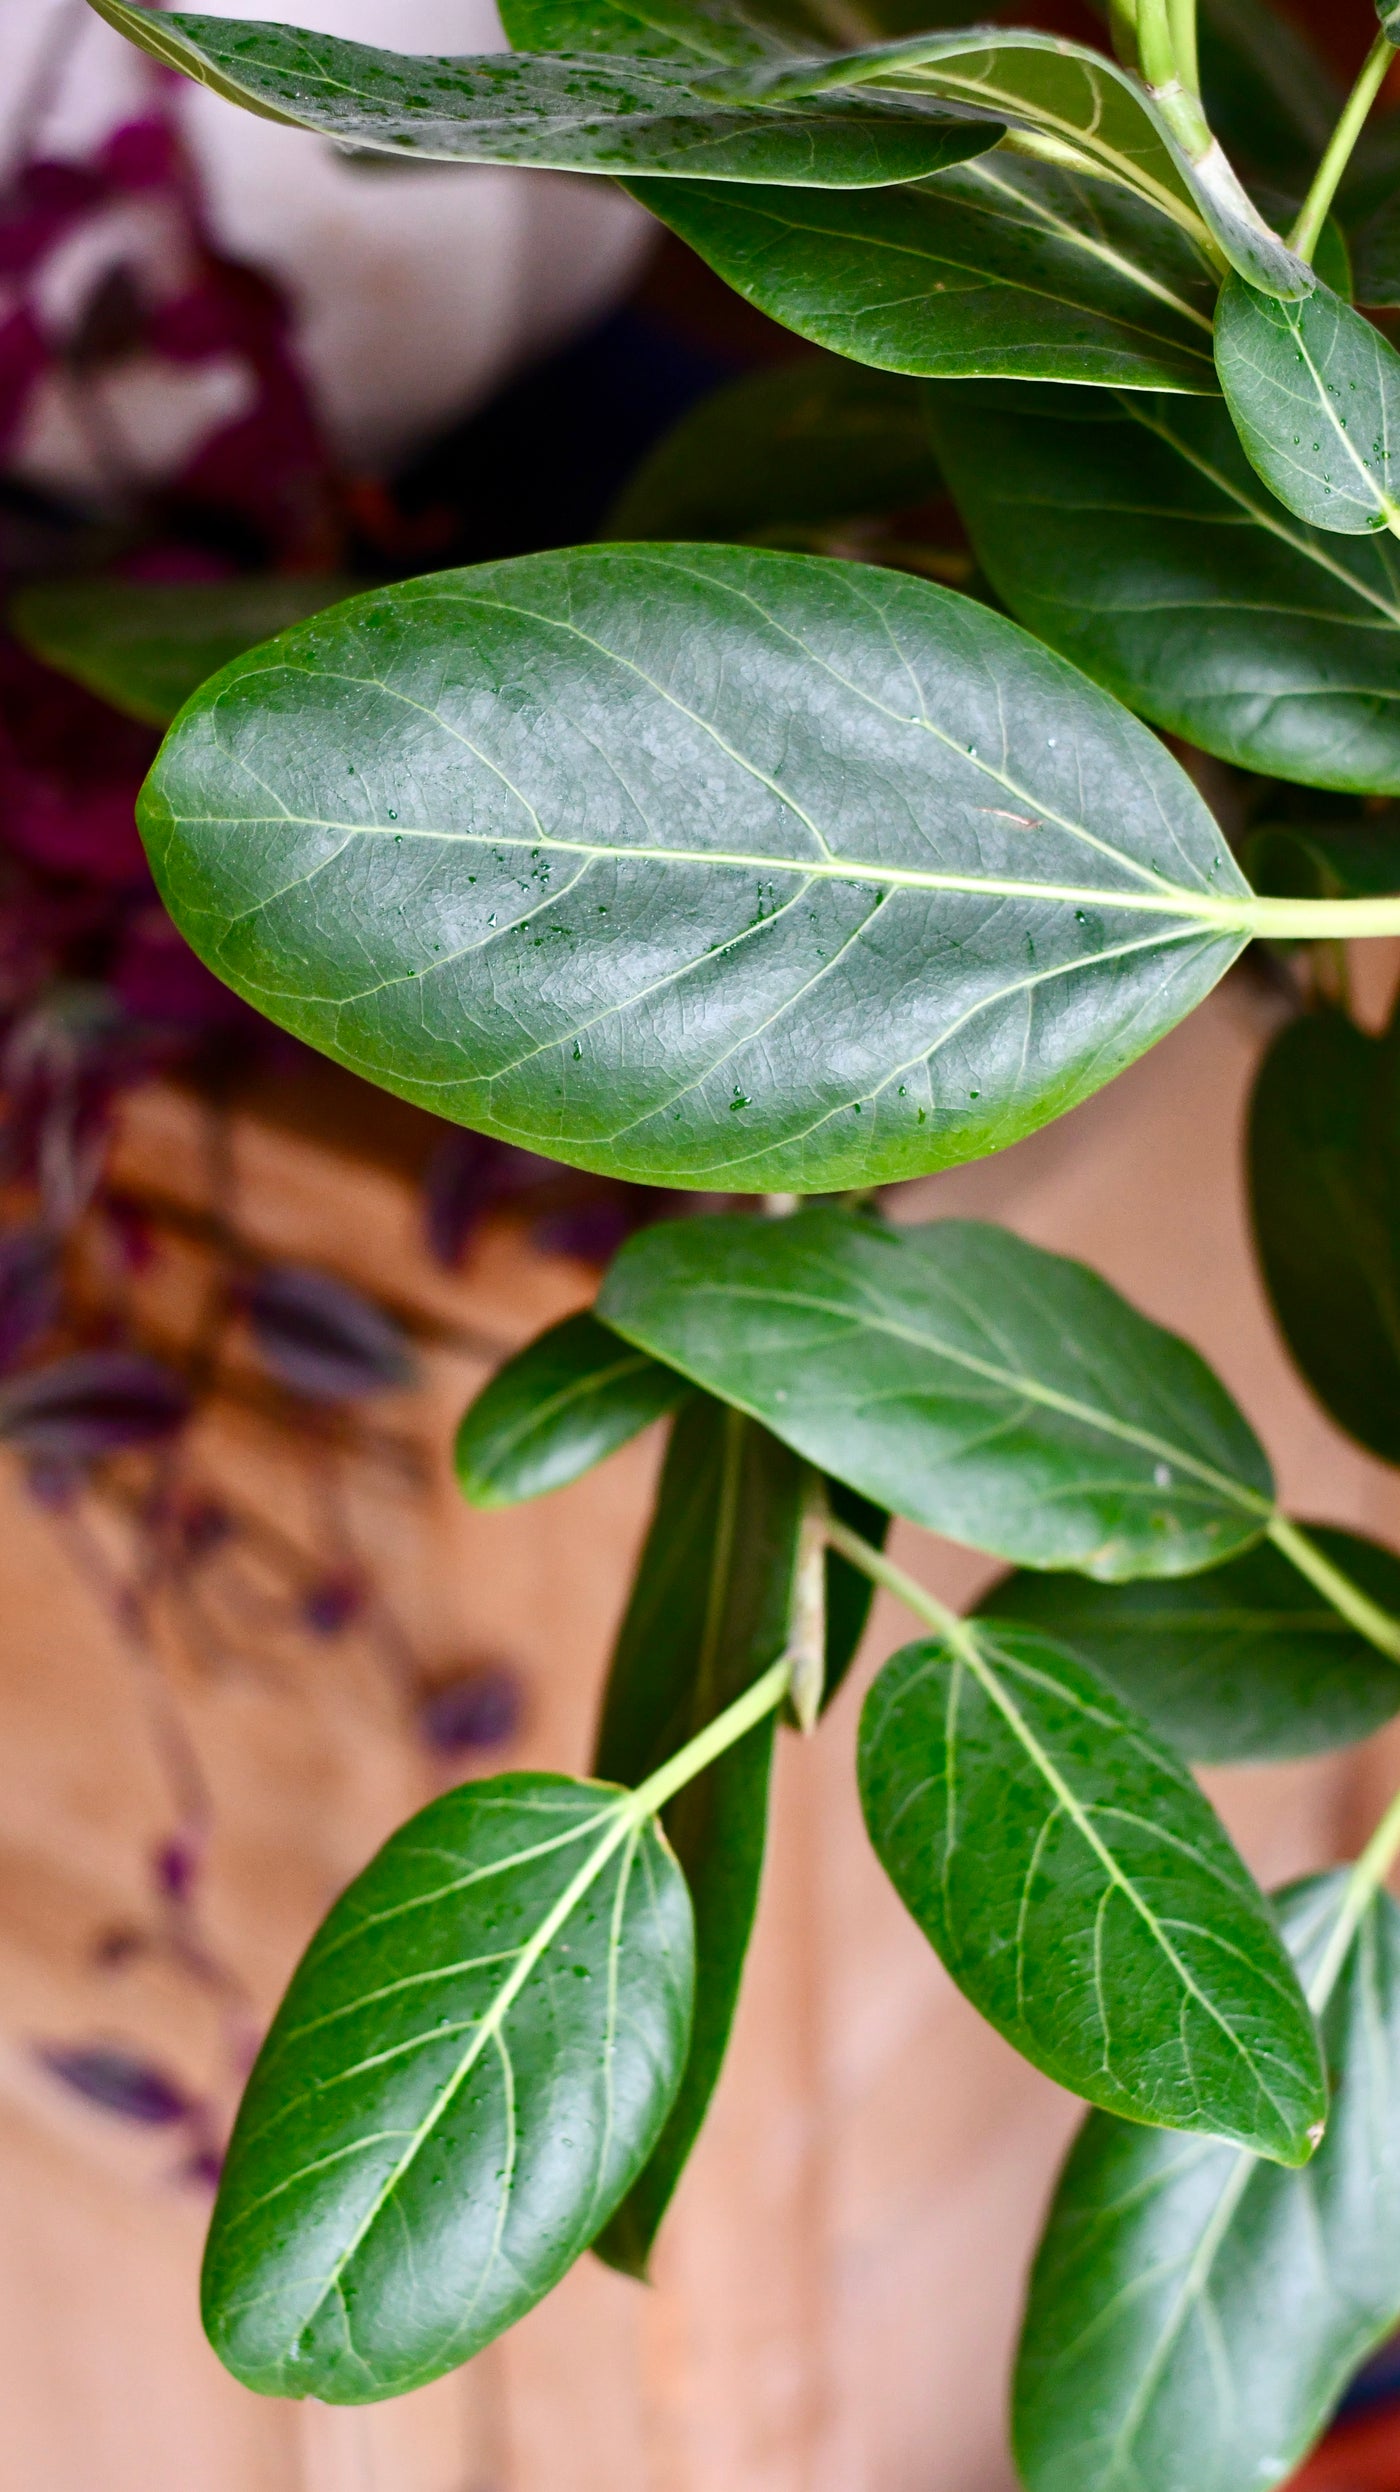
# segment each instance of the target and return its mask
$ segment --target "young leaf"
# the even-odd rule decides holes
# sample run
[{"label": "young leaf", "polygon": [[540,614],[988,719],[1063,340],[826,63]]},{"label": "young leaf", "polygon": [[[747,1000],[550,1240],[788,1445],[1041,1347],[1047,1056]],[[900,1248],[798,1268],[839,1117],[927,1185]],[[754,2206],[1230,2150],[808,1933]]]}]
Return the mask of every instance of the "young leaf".
[{"label": "young leaf", "polygon": [[861,566],[749,549],[586,549],[525,558],[376,591],[238,661],[203,690],[167,740],[141,798],[142,825],[163,896],[197,952],[270,1017],[390,1089],[507,1139],[607,1173],[710,1189],[822,1191],[886,1181],[1003,1146],[1086,1096],[1176,1024],[1241,949],[1251,899],[1209,812],[1157,738],[999,615],[931,584]]},{"label": "young leaf", "polygon": [[1350,541],[1309,529],[1284,512],[1254,475],[1222,406],[1174,398],[1061,391],[1062,418],[1045,405],[1020,411],[973,389],[929,392],[934,441],[980,562],[1016,617],[1147,717],[1213,754],[1269,775],[1330,788],[1400,793],[1400,560],[1390,539]]},{"label": "young leaf", "polygon": [[716,1395],[750,1412],[807,1458],[885,1507],[950,1537],[1033,1566],[1077,1569],[1105,1580],[1195,1572],[1256,1539],[1272,1511],[1268,1461],[1243,1417],[1195,1351],[1136,1312],[1093,1272],[987,1224],[953,1220],[895,1229],[824,1207],[778,1222],[716,1216],[653,1228],[630,1240],[611,1266],[596,1307],[603,1320]]},{"label": "young leaf", "polygon": [[1002,125],[953,114],[914,98],[860,95],[791,106],[726,107],[698,96],[684,71],[659,61],[485,55],[462,58],[402,55],[292,26],[146,10],[121,0],[92,0],[101,15],[156,58],[264,117],[318,131],[341,145],[451,162],[516,164],[593,173],[687,174],[713,180],[860,188],[915,179],[982,152],[999,139]]},{"label": "young leaf", "polygon": [[354,2404],[397,2395],[464,2362],[548,2292],[606,2222],[651,2153],[682,2077],[691,2017],[693,1924],[683,1876],[655,1821],[640,1817],[632,1795],[554,1775],[516,1772],[452,1790],[403,1826],[338,1901],[304,1957],[255,2065],[236,2124],[204,2262],[204,2319],[216,2352],[239,2380],[262,2393]]},{"label": "young leaf", "polygon": [[[1289,2172],[1220,2144],[1183,2140],[1096,2113],[1086,2122],[1066,2164],[1033,2274],[1014,2391],[1015,2443],[1023,2483],[1033,2492],[1226,2492],[1273,2486],[1293,2474],[1359,2364],[1400,2320],[1400,1911],[1384,1893],[1373,1898],[1352,1938],[1320,2016],[1335,2100],[1322,2144],[1305,2171]],[[1304,1880],[1279,1901],[1285,1933],[1303,1980],[1315,1980],[1345,1901],[1348,1872]]]},{"label": "young leaf", "polygon": [[16,636],[44,662],[142,723],[165,727],[200,684],[242,652],[352,593],[351,582],[326,575],[282,574],[193,583],[160,583],[108,577],[40,583],[20,591],[10,603],[9,619]]},{"label": "young leaf", "polygon": [[[787,1647],[809,1477],[806,1467],[763,1430],[714,1401],[695,1399],[677,1417],[651,1526],[612,1660],[594,1766],[608,1780],[639,1783],[745,1689]],[[696,1989],[693,2037],[681,2087],[653,2155],[594,2247],[604,2259],[630,2273],[644,2275],[658,2227],[703,2122],[728,2042],[762,1874],[775,1720],[771,1714],[669,1803],[662,1822],[688,1881],[695,1914]]]},{"label": "young leaf", "polygon": [[[1023,1571],[1000,1580],[980,1600],[977,1614],[1039,1629],[1091,1667],[1183,1757],[1197,1764],[1295,1759],[1366,1738],[1400,1709],[1400,1670],[1355,1633],[1274,1545],[1264,1541],[1226,1563],[1182,1581],[1144,1581],[1104,1587],[1072,1575]],[[1400,1560],[1381,1545],[1327,1527],[1311,1527],[1313,1540],[1382,1607],[1400,1616]]]},{"label": "young leaf", "polygon": [[1086,2099],[1140,2122],[1228,2138],[1286,2165],[1305,2162],[1327,2099],[1313,2023],[1263,1899],[1188,1773],[1094,1673],[1035,1630],[975,1620],[899,1651],[876,1680],[862,1714],[858,1779],[869,1836],[897,1892],[961,1989],[1022,2055]]},{"label": "young leaf", "polygon": [[1277,1318],[1292,1356],[1314,1393],[1340,1425],[1384,1460],[1400,1463],[1400,1264],[1396,1254],[1397,1226],[1386,1200],[1382,1161],[1388,1140],[1378,1128],[1378,1088],[1386,1065],[1383,1046],[1338,1012],[1305,1015],[1285,1028],[1271,1046],[1257,1078],[1250,1114],[1249,1163],[1254,1229],[1260,1263]]},{"label": "young leaf", "polygon": [[920,391],[910,380],[831,357],[810,355],[792,364],[751,373],[706,398],[668,433],[630,481],[599,532],[607,539],[732,539],[901,509],[921,502],[938,491],[939,477]]},{"label": "young leaf", "polygon": [[1304,301],[1281,304],[1233,275],[1222,290],[1216,314],[1216,365],[1229,410],[1250,462],[1284,506],[1314,528],[1354,535],[1389,529],[1400,534],[1400,433],[1400,356],[1371,323],[1322,284]]},{"label": "young leaf", "polygon": [[487,1508],[505,1506],[542,1495],[577,1479],[674,1407],[687,1389],[674,1371],[620,1344],[617,1336],[585,1311],[546,1330],[498,1369],[464,1414],[456,1436],[456,1467],[461,1489],[472,1504]]},{"label": "young leaf", "polygon": [[635,196],[704,258],[744,298],[800,335],[856,361],[911,375],[1055,380],[1173,391],[1215,391],[1208,333],[1216,282],[1181,229],[1132,194],[1052,166],[998,153],[928,184],[888,191],[853,206],[813,192],[687,183],[628,183]]}]

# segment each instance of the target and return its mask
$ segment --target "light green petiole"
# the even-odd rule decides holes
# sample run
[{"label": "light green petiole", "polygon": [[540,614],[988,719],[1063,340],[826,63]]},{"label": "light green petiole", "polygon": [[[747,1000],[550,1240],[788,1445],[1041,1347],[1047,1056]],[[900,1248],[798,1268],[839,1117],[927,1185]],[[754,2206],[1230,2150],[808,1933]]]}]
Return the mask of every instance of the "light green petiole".
[{"label": "light green petiole", "polygon": [[1306,1994],[1314,2014],[1319,2016],[1326,2005],[1357,1928],[1400,1853],[1400,1793],[1395,1794],[1377,1828],[1353,1866],[1340,1915]]},{"label": "light green petiole", "polygon": [[1289,239],[1294,252],[1310,263],[1340,182],[1395,52],[1386,34],[1378,35],[1335,127]]},{"label": "light green petiole", "polygon": [[639,1823],[660,1811],[674,1795],[781,1704],[788,1694],[793,1667],[786,1655],[770,1666],[748,1689],[631,1793],[625,1816]]},{"label": "light green petiole", "polygon": [[1330,1561],[1302,1528],[1281,1514],[1276,1514],[1268,1527],[1268,1537],[1351,1626],[1387,1658],[1400,1664],[1400,1623],[1370,1599],[1352,1579]]}]

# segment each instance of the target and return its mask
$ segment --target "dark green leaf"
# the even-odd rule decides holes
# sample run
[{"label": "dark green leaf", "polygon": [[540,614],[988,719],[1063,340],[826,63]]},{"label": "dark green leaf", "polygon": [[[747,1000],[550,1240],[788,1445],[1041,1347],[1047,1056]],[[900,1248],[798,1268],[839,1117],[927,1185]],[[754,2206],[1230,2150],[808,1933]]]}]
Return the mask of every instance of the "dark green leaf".
[{"label": "dark green leaf", "polygon": [[1256,890],[1285,897],[1316,898],[1381,896],[1400,892],[1400,813],[1393,808],[1373,819],[1263,822],[1250,832],[1243,846],[1243,859]]},{"label": "dark green leaf", "polygon": [[1376,0],[1376,14],[1381,30],[1393,45],[1400,46],[1400,0]]},{"label": "dark green leaf", "polygon": [[876,1680],[862,1714],[858,1780],[870,1839],[902,1900],[965,1994],[1025,2057],[1072,2090],[1133,2120],[1227,2138],[1289,2165],[1305,2161],[1327,2097],[1313,2025],[1264,1901],[1187,1771],[1095,1674],[1034,1630],[977,1620],[899,1651]]},{"label": "dark green leaf", "polygon": [[[831,1703],[855,1658],[867,1624],[875,1589],[870,1578],[829,1547],[826,1554],[826,1661],[823,1706]],[[873,1547],[883,1548],[891,1520],[888,1511],[867,1500],[841,1482],[827,1478],[826,1491],[831,1513]]]},{"label": "dark green leaf", "polygon": [[156,57],[262,116],[315,130],[345,146],[461,163],[506,163],[584,172],[700,175],[707,180],[810,184],[843,188],[904,182],[984,151],[1001,135],[1001,124],[952,115],[919,99],[862,94],[774,108],[726,107],[698,97],[684,69],[652,59],[402,55],[292,26],[152,11],[117,0],[92,0],[108,22]]},{"label": "dark green leaf", "polygon": [[1354,230],[1350,238],[1355,298],[1359,303],[1376,308],[1393,308],[1400,304],[1400,192],[1394,193]]},{"label": "dark green leaf", "polygon": [[624,1350],[616,1335],[582,1312],[548,1329],[502,1366],[465,1412],[456,1437],[456,1468],[461,1487],[472,1504],[486,1508],[506,1506],[550,1492],[583,1475],[675,1406],[686,1388],[673,1372],[641,1354]]},{"label": "dark green leaf", "polygon": [[1251,463],[1284,506],[1312,527],[1351,535],[1400,528],[1400,468],[1391,469],[1400,446],[1400,357],[1370,322],[1321,283],[1306,301],[1280,304],[1233,275],[1222,290],[1216,314],[1216,366],[1232,418]]},{"label": "dark green leaf", "polygon": [[[832,24],[823,0],[686,0],[503,0],[501,14],[508,40],[516,50],[543,53],[592,53],[685,60],[697,64],[744,63],[832,49]],[[860,0],[860,31],[892,36],[944,23],[956,24],[966,15],[966,0]]]},{"label": "dark green leaf", "polygon": [[1208,330],[1216,283],[1181,229],[1129,192],[1060,169],[999,153],[925,183],[862,200],[859,210],[813,191],[639,182],[628,187],[748,301],[806,338],[857,361],[912,375],[962,377],[984,375],[1215,393]]},{"label": "dark green leaf", "polygon": [[935,443],[983,568],[1017,617],[1145,715],[1206,750],[1255,770],[1322,787],[1400,792],[1400,553],[1389,536],[1361,543],[1310,530],[1282,511],[1249,467],[1223,407],[1172,398],[1064,392],[1065,416],[988,406],[980,392],[945,389],[929,393]]},{"label": "dark green leaf", "polygon": [[599,534],[612,539],[730,539],[776,530],[786,523],[819,523],[890,512],[919,503],[938,491],[939,477],[920,391],[912,381],[832,357],[810,356],[790,365],[752,373],[707,397],[661,441],[615,503]]},{"label": "dark green leaf", "polygon": [[[1099,1673],[1184,1759],[1202,1764],[1299,1758],[1365,1738],[1400,1710],[1400,1670],[1351,1630],[1274,1545],[1264,1541],[1231,1561],[1182,1581],[1099,1586],[1072,1575],[1021,1571],[993,1585],[978,1604],[978,1614],[1038,1628]],[[1312,1527],[1313,1540],[1382,1607],[1400,1616],[1400,1559],[1379,1545],[1338,1530]]]},{"label": "dark green leaf", "polygon": [[1201,798],[1155,737],[1008,622],[948,590],[872,568],[770,552],[693,548],[584,549],[439,575],[359,599],[224,670],[169,737],[141,799],[143,827],[162,892],[196,951],[261,1010],[358,1071],[442,1113],[587,1167],[703,1188],[822,1191],[886,1181],[1003,1146],[1098,1088],[1208,993],[1243,943],[1250,897]]},{"label": "dark green leaf", "polygon": [[[1022,2478],[1030,2492],[1260,2492],[1293,2474],[1356,2368],[1400,2319],[1400,1911],[1383,1894],[1373,1899],[1348,1949],[1321,2019],[1335,2099],[1325,2138],[1307,2169],[1290,2173],[1219,2144],[1183,2140],[1094,2113],[1085,2125],[1066,2165],[1034,2272],[1015,2388],[1015,2437]],[[1303,1980],[1314,1982],[1337,1927],[1349,1878],[1341,1871],[1305,1881],[1280,1900],[1286,1934]]]},{"label": "dark green leaf", "polygon": [[1189,1573],[1255,1540],[1271,1512],[1272,1483],[1264,1453],[1234,1404],[1194,1350],[1138,1313],[1087,1268],[982,1223],[946,1220],[898,1230],[833,1209],[813,1209],[781,1222],[716,1216],[650,1229],[627,1243],[613,1264],[597,1303],[598,1314],[630,1340],[756,1417],[821,1468],[890,1509],[950,1537],[1030,1565],[1077,1569],[1104,1579]]},{"label": "dark green leaf", "polygon": [[297,574],[237,578],[209,583],[156,583],[107,577],[46,583],[21,590],[10,603],[9,619],[16,636],[46,664],[80,683],[113,706],[145,723],[165,727],[204,681],[239,654],[352,593],[352,583],[324,575]]},{"label": "dark green leaf", "polygon": [[301,1963],[253,2071],[235,2129],[205,2257],[203,2316],[217,2353],[240,2380],[263,2393],[354,2404],[400,2394],[464,2362],[550,2290],[608,2219],[651,2153],[681,2079],[691,2020],[693,1924],[683,1876],[655,1821],[640,1817],[632,1795],[550,1774],[512,1773],[444,1795],[402,1827],[336,1904]]},{"label": "dark green leaf", "polygon": [[[807,1467],[763,1430],[712,1400],[694,1399],[677,1418],[651,1526],[611,1665],[595,1762],[600,1777],[639,1783],[728,1705],[788,1647],[809,1477]],[[757,1901],[763,1861],[775,1719],[771,1714],[669,1803],[662,1821],[689,1883],[695,1913],[696,1981],[693,2038],[681,2088],[653,2155],[596,2245],[601,2257],[631,2273],[644,2275],[656,2233],[701,2126],[724,2058]]]},{"label": "dark green leaf", "polygon": [[1330,136],[1344,100],[1330,71],[1303,31],[1260,0],[1205,0],[1199,19],[1199,46],[1203,96],[1208,122],[1233,160],[1281,182],[1306,184]]},{"label": "dark green leaf", "polygon": [[1390,1462],[1400,1462],[1400,1284],[1394,1219],[1388,1215],[1381,1165],[1377,1091],[1385,1068],[1385,1050],[1340,1013],[1323,1012],[1297,1019],[1277,1037],[1260,1070],[1250,1112],[1249,1159],[1254,1227],[1260,1262],[1278,1321],[1299,1370],[1330,1414],[1364,1445]]}]

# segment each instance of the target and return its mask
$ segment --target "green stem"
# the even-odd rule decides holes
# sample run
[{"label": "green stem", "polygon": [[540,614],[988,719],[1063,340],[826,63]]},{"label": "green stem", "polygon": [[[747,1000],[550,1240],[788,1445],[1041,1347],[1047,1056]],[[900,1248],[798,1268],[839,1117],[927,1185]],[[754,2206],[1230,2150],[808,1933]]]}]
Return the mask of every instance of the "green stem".
[{"label": "green stem", "polygon": [[1255,895],[1240,904],[1240,920],[1252,937],[1288,941],[1381,937],[1400,933],[1400,895],[1354,900],[1306,900]]},{"label": "green stem", "polygon": [[1169,20],[1176,75],[1184,87],[1194,96],[1199,96],[1200,90],[1197,38],[1196,0],[1169,0]]},{"label": "green stem", "polygon": [[1310,263],[1340,182],[1395,52],[1385,33],[1378,35],[1335,127],[1289,239],[1294,252]]},{"label": "green stem", "polygon": [[1372,1601],[1353,1580],[1324,1555],[1304,1530],[1281,1514],[1276,1514],[1268,1526],[1268,1537],[1350,1625],[1387,1658],[1400,1664],[1400,1623]]},{"label": "green stem", "polygon": [[913,1613],[953,1645],[965,1647],[973,1641],[964,1619],[929,1592],[886,1555],[833,1515],[827,1521],[826,1534],[829,1546],[878,1585],[894,1594]]},{"label": "green stem", "polygon": [[1177,62],[1173,34],[1171,0],[1138,0],[1135,31],[1140,71],[1145,82],[1154,89],[1173,86],[1177,78]]},{"label": "green stem", "polygon": [[746,1691],[631,1793],[630,1815],[639,1822],[661,1810],[672,1797],[785,1700],[789,1687],[792,1666],[786,1655],[764,1672]]},{"label": "green stem", "polygon": [[1307,1997],[1314,2014],[1319,2014],[1326,2005],[1347,1952],[1361,1920],[1385,1880],[1400,1850],[1400,1793],[1395,1794],[1372,1837],[1353,1866],[1339,1917],[1309,1988]]}]

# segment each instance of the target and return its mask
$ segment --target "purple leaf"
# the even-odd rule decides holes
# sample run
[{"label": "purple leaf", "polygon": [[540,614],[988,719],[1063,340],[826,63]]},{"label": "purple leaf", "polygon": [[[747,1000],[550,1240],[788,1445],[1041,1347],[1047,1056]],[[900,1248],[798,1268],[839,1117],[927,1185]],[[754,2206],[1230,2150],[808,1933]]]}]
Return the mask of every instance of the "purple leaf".
[{"label": "purple leaf", "polygon": [[51,1326],[60,1306],[60,1267],[56,1243],[44,1229],[32,1224],[0,1236],[0,1370],[8,1369]]},{"label": "purple leaf", "polygon": [[364,1611],[366,1588],[363,1578],[352,1569],[342,1569],[328,1574],[310,1587],[303,1600],[302,1613],[306,1625],[312,1633],[328,1637],[342,1633]]},{"label": "purple leaf", "polygon": [[190,1394],[182,1378],[146,1356],[118,1351],[72,1353],[48,1366],[12,1379],[0,1391],[0,1439],[43,1466],[88,1462],[113,1453],[160,1443],[176,1433],[190,1415]]},{"label": "purple leaf", "polygon": [[506,1745],[518,1735],[524,1716],[523,1690],[518,1674],[505,1664],[483,1663],[469,1666],[452,1679],[437,1685],[421,1697],[417,1710],[418,1727],[427,1747],[443,1756]]},{"label": "purple leaf", "polygon": [[503,1155],[503,1146],[487,1137],[463,1129],[447,1136],[434,1151],[423,1178],[424,1221],[428,1246],[435,1260],[446,1269],[457,1269],[480,1219],[498,1195]]},{"label": "purple leaf", "polygon": [[177,1905],[188,1901],[194,1889],[200,1869],[200,1856],[196,1846],[177,1836],[158,1847],[151,1862],[152,1878],[158,1892]]},{"label": "purple leaf", "polygon": [[89,2103],[130,2122],[150,2127],[169,2126],[187,2119],[194,2105],[179,2085],[156,2066],[120,2048],[102,2045],[39,2045],[35,2053],[41,2065],[60,2083]]},{"label": "purple leaf", "polygon": [[264,1269],[247,1293],[247,1311],[256,1344],[267,1364],[286,1386],[310,1401],[332,1403],[402,1387],[412,1381],[415,1366],[404,1335],[390,1316],[345,1283],[309,1268],[286,1265]]}]

